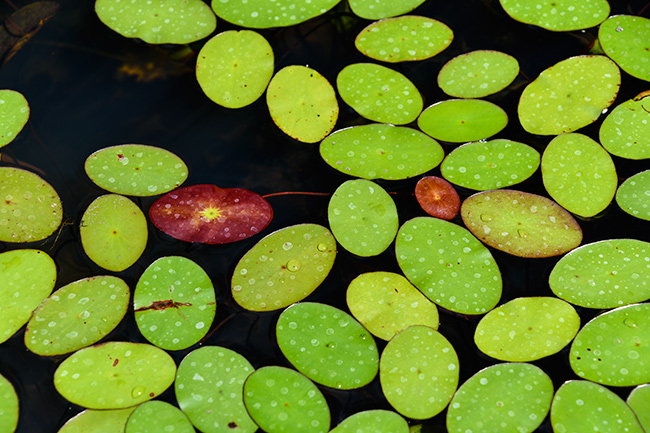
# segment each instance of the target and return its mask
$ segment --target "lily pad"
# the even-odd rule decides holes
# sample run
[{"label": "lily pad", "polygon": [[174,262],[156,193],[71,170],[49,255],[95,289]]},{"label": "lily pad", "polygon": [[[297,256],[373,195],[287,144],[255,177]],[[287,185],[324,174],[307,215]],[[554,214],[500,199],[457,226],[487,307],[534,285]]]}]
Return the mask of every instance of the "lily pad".
[{"label": "lily pad", "polygon": [[441,172],[444,178],[454,184],[467,188],[483,191],[507,187],[522,182],[530,177],[538,169],[540,162],[540,154],[533,148],[523,143],[502,139],[497,139],[484,142],[483,141],[467,143],[458,147],[449,153],[441,165]]},{"label": "lily pad", "polygon": [[637,387],[631,391],[626,401],[627,403],[634,412],[643,428],[647,431],[650,429],[650,411],[647,410],[650,406],[650,384],[645,384]]},{"label": "lily pad", "polygon": [[54,375],[54,384],[58,392],[71,403],[92,409],[120,409],[136,405],[149,400],[163,392],[173,383],[176,372],[176,366],[173,359],[165,352],[157,347],[146,344],[123,342],[110,342],[81,349],[60,363]]},{"label": "lily pad", "polygon": [[154,202],[149,210],[149,216],[153,224],[167,235],[186,242],[196,242],[210,244],[221,244],[235,242],[255,235],[265,228],[273,218],[273,210],[268,202],[258,194],[242,188],[231,188],[223,189],[213,185],[201,184],[180,188],[164,195]]},{"label": "lily pad", "polygon": [[0,242],[32,242],[46,239],[60,226],[62,219],[62,204],[57,192],[45,181],[34,173],[21,169],[9,167],[0,167],[0,197],[4,198],[0,202]]},{"label": "lily pad", "polygon": [[541,424],[550,408],[554,390],[552,381],[544,371],[534,365],[523,363],[504,363],[494,365],[484,369],[475,374],[460,386],[450,403],[446,418],[447,429],[449,433],[464,433],[469,431],[492,432],[516,431],[522,433],[531,433]]},{"label": "lily pad", "polygon": [[650,158],[650,91],[646,91],[634,98],[624,102],[614,108],[601,125],[599,133],[600,141],[607,151],[616,156],[629,159],[645,159]]},{"label": "lily pad", "polygon": [[129,416],[137,408],[134,406],[125,409],[105,410],[93,410],[89,409],[80,413],[66,422],[65,425],[56,433],[123,433]]},{"label": "lily pad", "polygon": [[403,0],[396,2],[381,0],[349,0],[349,5],[353,13],[362,18],[370,20],[377,20],[402,15],[411,11],[421,5],[426,0]]},{"label": "lily pad", "polygon": [[461,216],[467,228],[483,242],[492,247],[516,256],[533,258],[550,257],[563,254],[579,246],[582,240],[582,230],[573,217],[565,210],[548,198],[534,194],[513,190],[495,190],[478,193],[465,200],[461,206]]},{"label": "lily pad", "polygon": [[330,419],[330,413],[324,396],[313,383],[305,376],[291,369],[275,366],[269,366],[258,369],[249,376],[244,385],[244,404],[256,424],[267,433],[325,433],[329,431]]},{"label": "lily pad", "polygon": [[323,14],[336,5],[341,0],[313,0],[297,3],[287,0],[278,0],[271,2],[267,0],[212,0],[212,8],[217,16],[227,21],[244,27],[255,28],[288,27],[303,22]]},{"label": "lily pad", "polygon": [[216,18],[210,7],[200,0],[168,0],[161,2],[142,0],[123,1],[117,0],[95,0],[95,10],[100,20],[107,26],[123,36],[130,38],[138,38],[152,44],[185,44],[203,39],[214,31],[216,27]]},{"label": "lily pad", "polygon": [[622,210],[635,217],[645,220],[650,220],[650,170],[635,174],[622,183],[619,187],[616,193],[616,201]]},{"label": "lily pad", "polygon": [[83,214],[80,229],[81,240],[84,250],[90,259],[98,265],[113,272],[120,272],[132,266],[142,254],[146,246],[148,235],[146,218],[138,206],[126,197],[114,194],[108,194],[99,197],[92,202]]},{"label": "lily pad", "polygon": [[555,135],[576,130],[592,123],[600,116],[602,112],[614,102],[621,83],[620,71],[614,62],[605,56],[597,55],[585,55],[568,58],[542,71],[538,77],[523,90],[519,103],[518,110],[520,122],[524,129],[532,134],[547,135]]},{"label": "lily pad", "polygon": [[241,258],[234,271],[232,279],[232,294],[235,301],[240,305],[250,311],[270,311],[280,309],[302,300],[314,291],[331,271],[336,254],[336,242],[330,231],[325,227],[315,224],[300,224],[279,230],[262,239]]},{"label": "lily pad", "polygon": [[437,79],[439,87],[447,94],[453,97],[466,98],[481,98],[498,92],[504,89],[515,79],[519,72],[519,64],[515,58],[505,53],[489,50],[477,50],[457,56],[450,60],[441,68]]},{"label": "lily pad", "polygon": [[339,108],[334,90],[326,78],[313,69],[302,66],[288,66],[279,71],[270,82],[267,92],[267,103],[270,114],[274,122],[284,133],[301,142],[312,143],[320,141],[332,131],[338,118]]},{"label": "lily pad", "polygon": [[376,336],[387,341],[404,328],[414,325],[425,325],[437,331],[439,324],[439,316],[436,306],[401,275],[388,272],[371,272],[360,275],[351,282],[347,290],[347,304],[354,317],[367,329]]},{"label": "lily pad", "polygon": [[425,419],[435,416],[447,406],[458,386],[459,374],[459,361],[453,346],[438,332],[426,326],[417,325],[406,328],[397,334],[389,341],[381,355],[380,368],[380,381],[383,392],[387,400],[400,414],[413,419]]},{"label": "lily pad", "polygon": [[85,164],[85,170],[90,179],[98,186],[110,192],[119,194],[137,196],[149,196],[166,193],[179,186],[184,182],[188,175],[188,169],[184,162],[174,154],[164,149],[152,146],[131,144],[108,147],[97,151],[87,158]]},{"label": "lily pad", "polygon": [[613,239],[591,243],[580,247],[568,253],[557,262],[549,277],[549,285],[555,295],[575,305],[590,308],[607,309],[644,301],[650,298],[650,243],[633,239]]},{"label": "lily pad", "polygon": [[409,433],[409,428],[408,424],[404,418],[394,412],[383,410],[368,410],[356,413],[348,417],[329,432],[334,433],[375,433],[380,432],[403,433]]},{"label": "lily pad", "polygon": [[31,351],[42,356],[51,356],[69,353],[90,345],[107,335],[115,328],[125,315],[128,307],[130,292],[128,285],[119,278],[111,276],[96,276],[76,281],[61,287],[42,303],[34,313],[27,326],[24,337],[25,345]]},{"label": "lily pad", "polygon": [[373,121],[400,125],[409,123],[415,120],[422,110],[423,100],[418,90],[409,79],[400,73],[384,66],[370,63],[357,63],[346,66],[337,76],[337,88],[342,99],[363,117]]},{"label": "lily pad", "polygon": [[618,180],[614,164],[608,153],[596,142],[587,136],[576,133],[561,134],[552,140],[547,146],[543,154],[541,162],[541,168],[544,185],[551,197],[559,204],[570,212],[583,217],[591,217],[603,211],[613,199],[616,192]]},{"label": "lily pad", "polygon": [[153,344],[166,350],[179,350],[184,349],[196,343],[208,333],[216,312],[216,302],[214,288],[209,277],[199,265],[187,258],[175,256],[161,258],[152,263],[144,272],[137,283],[133,300],[136,323],[143,336]]},{"label": "lily pad", "polygon": [[580,327],[580,318],[574,308],[566,302],[552,297],[527,297],[512,300],[496,308],[485,315],[476,327],[474,339],[478,349],[487,355],[493,358],[506,361],[523,362],[531,361],[555,354],[565,347],[576,335]]},{"label": "lily pad", "polygon": [[283,354],[296,369],[315,382],[332,388],[345,389],[354,389],[368,384],[377,374],[379,359],[377,347],[370,333],[358,322],[348,314],[332,306],[316,303],[297,303],[284,310],[277,321],[276,332],[278,344]]},{"label": "lily pad", "polygon": [[387,192],[377,184],[368,180],[360,179],[345,182],[337,188],[330,200],[328,208],[328,220],[333,234],[342,247],[354,254],[364,257],[375,256],[386,250],[393,241],[399,227],[397,208],[393,200]]},{"label": "lily pad", "polygon": [[0,374],[0,430],[4,433],[13,433],[17,427],[19,416],[19,403],[17,395],[11,383],[4,377]]},{"label": "lily pad", "polygon": [[430,215],[440,219],[449,220],[453,219],[458,213],[460,206],[460,197],[452,185],[444,179],[434,176],[427,176],[418,181],[415,188],[415,196],[422,209]]},{"label": "lily pad", "polygon": [[15,139],[17,135],[21,132],[29,117],[30,113],[30,108],[28,103],[24,96],[19,92],[13,90],[3,89],[0,93],[0,148],[6,145]]},{"label": "lily pad", "polygon": [[42,251],[31,249],[20,249],[5,252],[0,255],[0,298],[4,300],[0,305],[0,316],[4,318],[0,323],[0,343],[7,340],[29,320],[33,311],[52,293],[57,277],[56,265],[49,255]]},{"label": "lily pad", "polygon": [[516,20],[528,24],[536,25],[551,31],[568,31],[584,29],[596,26],[608,17],[610,10],[609,3],[605,0],[585,0],[578,2],[570,0],[499,0],[507,14]]},{"label": "lily pad", "polygon": [[320,145],[320,153],[325,162],[340,172],[353,176],[369,179],[386,179],[391,180],[404,179],[424,173],[436,167],[443,160],[444,152],[442,148],[437,142],[421,132],[414,129],[384,124],[371,124],[347,128],[336,131],[324,139]]},{"label": "lily pad", "polygon": [[209,40],[201,49],[197,58],[196,71],[197,80],[203,91],[213,102],[228,108],[240,108],[251,104],[263,94],[273,74],[274,68],[274,56],[272,48],[265,38],[256,32],[247,30],[236,31],[232,30],[220,33]]},{"label": "lily pad", "polygon": [[598,35],[600,44],[605,54],[617,63],[619,67],[632,76],[650,82],[650,64],[648,60],[648,52],[650,48],[650,19],[638,16],[622,15],[616,15],[608,18],[600,25]]},{"label": "lily pad", "polygon": [[176,398],[180,407],[196,428],[205,433],[220,433],[235,430],[241,433],[254,433],[258,428],[247,413],[243,400],[243,386],[246,379],[254,370],[251,364],[241,355],[227,348],[215,346],[207,346],[195,350],[188,354],[179,365],[176,377],[175,388]]},{"label": "lily pad", "polygon": [[395,247],[398,264],[408,279],[429,299],[445,309],[462,314],[483,314],[492,309],[498,302],[501,295],[502,281],[498,266],[487,248],[466,229],[450,222],[430,217],[417,217],[406,222],[399,230]]},{"label": "lily pad", "polygon": [[508,124],[508,117],[505,111],[491,102],[475,99],[453,99],[436,103],[424,110],[418,119],[418,127],[424,132],[435,139],[455,143],[487,139],[502,130]]},{"label": "lily pad", "polygon": [[417,16],[402,16],[395,18],[391,18],[375,22],[363,29],[355,39],[355,46],[363,54],[373,59],[392,63],[406,61],[417,61],[430,58],[443,51],[450,45],[453,39],[453,31],[445,24],[432,18]]},{"label": "lily pad", "polygon": [[605,385],[616,386],[634,386],[650,382],[650,371],[647,367],[647,361],[650,357],[650,348],[647,343],[650,332],[650,304],[633,304],[612,310],[598,316],[586,324],[577,335],[570,349],[569,361],[573,370],[579,377]]},{"label": "lily pad", "polygon": [[166,402],[160,401],[149,401],[139,405],[129,418],[125,428],[124,433],[158,433],[163,432],[186,433],[195,433],[195,430],[185,414],[176,407]]}]

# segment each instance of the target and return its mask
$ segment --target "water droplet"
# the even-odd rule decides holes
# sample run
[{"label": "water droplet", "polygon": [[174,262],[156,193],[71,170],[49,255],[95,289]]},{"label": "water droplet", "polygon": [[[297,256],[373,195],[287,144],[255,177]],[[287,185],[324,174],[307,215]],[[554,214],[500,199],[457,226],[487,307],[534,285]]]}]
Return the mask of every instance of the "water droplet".
[{"label": "water droplet", "polygon": [[529,236],[528,235],[524,230],[520,229],[518,231],[519,238],[520,237],[524,239],[525,239]]},{"label": "water droplet", "polygon": [[330,349],[334,349],[336,347],[336,343],[332,341],[333,342],[328,342],[326,345],[326,347]]},{"label": "water droplet", "polygon": [[293,259],[289,261],[288,261],[286,265],[287,270],[288,270],[291,272],[295,272],[299,270],[301,266],[301,262],[297,260]]},{"label": "water droplet", "polygon": [[480,216],[480,220],[488,222],[493,220],[492,216],[487,214],[481,214]]},{"label": "water droplet", "polygon": [[131,394],[132,398],[136,399],[137,398],[141,396],[145,392],[145,388],[141,386],[136,386],[138,387],[133,388]]},{"label": "water droplet", "polygon": [[638,327],[636,323],[633,319],[629,318],[625,318],[627,319],[624,319],[624,324],[629,327],[632,328],[636,328]]},{"label": "water droplet", "polygon": [[344,386],[343,385],[341,382],[337,382],[336,385],[337,388],[340,389]]},{"label": "water droplet", "polygon": [[328,247],[327,244],[323,243],[319,243],[321,244],[318,244],[317,249],[322,252],[327,251]]}]

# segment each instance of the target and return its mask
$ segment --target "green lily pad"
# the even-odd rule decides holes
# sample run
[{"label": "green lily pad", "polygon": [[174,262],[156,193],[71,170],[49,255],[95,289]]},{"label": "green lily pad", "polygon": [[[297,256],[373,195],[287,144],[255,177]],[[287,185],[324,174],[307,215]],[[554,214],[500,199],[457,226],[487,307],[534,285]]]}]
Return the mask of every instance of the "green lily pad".
[{"label": "green lily pad", "polygon": [[15,139],[17,135],[21,132],[29,117],[30,113],[30,108],[28,102],[22,94],[14,90],[2,89],[0,93],[0,148],[6,145]]},{"label": "green lily pad", "polygon": [[548,198],[530,193],[513,190],[495,190],[475,194],[464,201],[461,207],[461,216],[467,228],[483,242],[492,247],[516,256],[534,258],[549,257],[563,254],[579,246],[582,240],[582,230],[573,217],[565,210]]},{"label": "green lily pad", "polygon": [[131,144],[108,147],[98,150],[87,158],[85,164],[85,170],[89,178],[98,186],[110,192],[119,194],[137,196],[151,196],[168,192],[182,184],[188,176],[188,169],[184,162],[174,154],[164,149],[152,146]]},{"label": "green lily pad", "polygon": [[409,428],[408,424],[404,418],[394,412],[383,410],[367,410],[365,411],[356,413],[346,418],[338,425],[329,432],[334,433],[375,433],[380,432],[403,433],[409,433]]},{"label": "green lily pad", "polygon": [[586,55],[568,58],[542,71],[538,77],[523,90],[518,107],[519,120],[524,129],[532,134],[547,135],[555,135],[576,130],[592,123],[601,115],[602,111],[614,102],[621,83],[620,71],[614,62],[605,56],[597,55]]},{"label": "green lily pad", "polygon": [[357,63],[346,66],[337,76],[337,88],[342,99],[358,113],[362,116],[373,121],[400,125],[409,123],[415,120],[422,110],[423,100],[418,90],[409,79],[400,73],[384,66],[370,63]]},{"label": "green lily pad", "polygon": [[426,0],[402,0],[395,2],[380,0],[349,0],[349,5],[353,13],[362,18],[370,20],[378,20],[405,14],[413,10],[422,4]]},{"label": "green lily pad", "polygon": [[328,220],[333,234],[342,247],[354,254],[364,257],[375,256],[386,250],[393,241],[399,227],[397,208],[392,198],[382,187],[371,181],[362,179],[347,181],[340,185],[331,197],[328,208]]},{"label": "green lily pad", "polygon": [[634,412],[645,431],[650,430],[650,411],[647,410],[650,408],[650,384],[645,384],[637,387],[631,391],[626,401],[627,403]]},{"label": "green lily pad", "polygon": [[179,365],[175,383],[175,390],[176,398],[181,409],[185,413],[196,428],[205,433],[219,433],[235,430],[241,433],[254,433],[258,428],[246,411],[243,400],[243,387],[245,379],[255,370],[252,366],[243,356],[227,348],[214,346],[207,346],[195,350],[188,354]]},{"label": "green lily pad", "polygon": [[617,203],[623,211],[631,215],[644,220],[650,220],[650,169],[633,175],[622,183],[617,190],[615,198]]},{"label": "green lily pad", "polygon": [[294,65],[283,68],[272,78],[267,91],[267,103],[270,114],[274,122],[284,133],[301,142],[312,143],[320,141],[332,131],[338,118],[339,109],[335,91],[325,77],[313,69],[307,67]]},{"label": "green lily pad", "polygon": [[466,142],[487,139],[500,131],[508,124],[508,117],[505,111],[496,105],[488,101],[473,99],[453,99],[436,103],[424,110],[418,119],[418,125],[421,130],[435,139],[450,142]]},{"label": "green lily pad", "polygon": [[519,64],[515,58],[505,53],[489,50],[477,50],[457,56],[447,62],[440,70],[437,80],[439,87],[447,94],[453,97],[466,98],[481,98],[498,92],[504,89],[515,79],[519,72]]},{"label": "green lily pad", "polygon": [[570,0],[500,0],[502,7],[515,20],[528,24],[536,25],[551,31],[567,31],[584,29],[596,26],[608,17],[610,10],[609,3],[605,0],[586,0],[578,2]]},{"label": "green lily pad", "polygon": [[153,344],[166,350],[179,350],[184,349],[196,343],[208,333],[216,312],[216,303],[214,287],[209,277],[199,265],[187,258],[176,256],[159,258],[149,266],[140,277],[135,290],[133,300],[136,323],[143,336]]},{"label": "green lily pad", "polygon": [[267,0],[212,0],[212,8],[217,16],[227,21],[244,27],[255,28],[288,27],[303,22],[323,14],[336,5],[341,0],[311,0],[307,2],[296,3],[286,0],[278,0],[271,2]]},{"label": "green lily pad", "polygon": [[129,416],[137,408],[134,406],[125,409],[105,410],[93,410],[89,409],[84,411],[67,421],[61,429],[56,433],[123,433]]},{"label": "green lily pad", "polygon": [[618,180],[614,164],[609,154],[596,142],[587,136],[577,133],[570,133],[560,135],[552,140],[547,146],[542,156],[541,167],[544,186],[551,197],[559,204],[570,212],[583,217],[591,217],[601,212],[610,204],[616,192]]},{"label": "green lily pad", "polygon": [[443,160],[444,152],[442,148],[437,142],[421,132],[414,129],[384,124],[371,124],[347,128],[336,131],[324,139],[320,145],[320,153],[325,162],[340,172],[353,176],[369,179],[386,179],[391,180],[404,179],[424,173],[436,167]]},{"label": "green lily pad", "polygon": [[195,433],[195,430],[185,414],[176,407],[168,403],[161,401],[150,401],[141,404],[136,409],[129,417],[124,433],[158,433],[163,432],[186,433]]},{"label": "green lily pad", "polygon": [[376,336],[387,341],[404,328],[414,325],[425,325],[437,331],[439,324],[439,316],[436,306],[410,283],[406,278],[398,274],[387,272],[371,272],[360,275],[351,282],[347,290],[347,304],[354,317],[367,329]]},{"label": "green lily pad", "polygon": [[240,108],[251,104],[263,94],[273,75],[274,67],[274,56],[272,48],[265,38],[256,32],[247,30],[233,31],[221,32],[209,40],[201,49],[197,58],[196,71],[197,80],[203,91],[213,102],[228,108]]},{"label": "green lily pad", "polygon": [[647,367],[647,361],[650,357],[650,347],[647,342],[650,331],[650,304],[634,304],[611,310],[598,316],[585,325],[576,336],[570,350],[569,360],[572,368],[576,374],[582,378],[605,385],[616,386],[634,386],[650,382],[650,371]]},{"label": "green lily pad", "polygon": [[453,346],[438,332],[426,326],[417,325],[406,328],[394,336],[388,343],[382,353],[379,368],[381,386],[386,399],[400,414],[413,419],[425,419],[435,416],[447,406],[458,386],[459,374],[459,361]]},{"label": "green lily pad", "polygon": [[203,39],[214,31],[216,27],[216,18],[210,7],[200,0],[168,0],[161,2],[142,0],[134,0],[126,2],[118,0],[95,0],[95,10],[100,20],[107,26],[123,36],[130,38],[138,38],[152,44],[185,44]]},{"label": "green lily pad", "polygon": [[445,50],[452,42],[454,35],[452,30],[445,24],[432,18],[417,16],[402,16],[395,18],[391,18],[375,22],[363,29],[355,39],[355,46],[363,54],[373,59],[392,63],[406,61],[416,61],[430,58]]},{"label": "green lily pad", "polygon": [[415,188],[415,196],[422,209],[430,215],[439,218],[446,220],[451,220],[457,215],[460,207],[460,197],[452,185],[444,179],[434,176],[427,176],[418,181]]},{"label": "green lily pad", "polygon": [[650,158],[650,91],[646,91],[631,100],[626,101],[615,107],[605,119],[601,125],[599,133],[599,139],[605,149],[612,154],[623,158],[634,159],[645,159]]},{"label": "green lily pad", "polygon": [[575,305],[590,308],[607,309],[644,301],[650,298],[650,243],[633,239],[613,239],[591,243],[580,247],[568,253],[557,262],[549,277],[549,286],[555,295]]},{"label": "green lily pad", "polygon": [[251,311],[270,311],[280,309],[302,300],[314,291],[331,271],[336,254],[336,242],[330,231],[325,227],[315,224],[300,224],[279,230],[262,239],[241,258],[234,271],[231,285],[233,298],[241,306]]},{"label": "green lily pad", "polygon": [[406,222],[399,230],[395,248],[398,263],[404,274],[426,297],[445,309],[462,314],[483,314],[492,309],[498,302],[501,295],[502,281],[498,266],[488,249],[466,229],[450,222],[430,217],[417,217]]},{"label": "green lily pad", "polygon": [[91,409],[119,409],[136,405],[149,400],[163,392],[173,383],[176,372],[176,366],[173,359],[164,351],[152,345],[126,342],[108,342],[79,350],[62,362],[54,373],[54,384],[58,392],[70,402]]},{"label": "green lily pad", "polygon": [[33,311],[52,293],[57,277],[56,265],[49,255],[42,251],[31,249],[21,249],[4,252],[0,256],[0,298],[4,300],[0,305],[0,316],[4,318],[0,323],[0,343],[7,340],[29,320]]},{"label": "green lily pad", "polygon": [[329,431],[330,419],[330,413],[324,396],[313,383],[305,376],[291,369],[275,366],[261,367],[251,374],[244,384],[244,403],[249,413],[257,425],[267,433],[324,433]]},{"label": "green lily pad", "polygon": [[59,196],[51,186],[39,176],[31,172],[21,169],[9,167],[0,167],[0,197],[4,198],[0,203],[0,242],[30,242],[42,240],[48,237],[60,226],[62,219],[62,205]]},{"label": "green lily pad", "polygon": [[549,356],[558,352],[562,349],[574,338],[580,327],[580,318],[574,308],[566,302],[552,297],[526,297],[512,300],[496,308],[485,315],[476,327],[474,339],[479,350],[489,356],[503,361],[524,362],[531,361]]},{"label": "green lily pad", "polygon": [[13,433],[17,427],[19,416],[19,403],[17,395],[11,383],[4,377],[0,374],[0,431],[8,433]]},{"label": "green lily pad", "polygon": [[643,429],[630,408],[620,397],[605,387],[588,381],[578,380],[572,380],[564,383],[557,391],[552,402],[550,413],[551,424],[554,432],[563,433],[592,433],[597,431],[636,433],[643,433]]},{"label": "green lily pad", "polygon": [[73,282],[60,288],[41,304],[30,319],[25,332],[24,339],[26,347],[33,352],[42,356],[51,356],[69,353],[90,345],[107,335],[115,328],[125,315],[128,307],[130,292],[128,285],[122,279],[112,276],[95,276]]},{"label": "green lily pad", "polygon": [[531,433],[541,424],[549,410],[554,391],[552,382],[546,373],[534,365],[523,363],[503,363],[488,367],[475,374],[460,386],[450,403],[446,418],[447,429],[449,433],[464,433],[468,431],[493,432],[516,431],[522,433]]},{"label": "green lily pad", "polygon": [[608,18],[600,25],[598,35],[600,44],[605,54],[617,63],[620,68],[629,74],[642,80],[650,81],[650,64],[648,60],[648,52],[650,48],[650,19],[638,16],[616,15]]},{"label": "green lily pad", "polygon": [[83,214],[80,229],[81,240],[84,250],[90,259],[98,265],[113,272],[119,272],[128,268],[136,262],[143,252],[146,246],[148,235],[146,218],[138,206],[126,197],[114,194],[108,194],[99,197],[92,202]]},{"label": "green lily pad", "polygon": [[523,143],[502,139],[497,139],[484,142],[483,141],[467,143],[458,147],[449,153],[441,165],[441,172],[444,178],[454,184],[467,188],[483,191],[507,187],[522,182],[530,177],[538,169],[540,162],[540,154],[533,148]]}]

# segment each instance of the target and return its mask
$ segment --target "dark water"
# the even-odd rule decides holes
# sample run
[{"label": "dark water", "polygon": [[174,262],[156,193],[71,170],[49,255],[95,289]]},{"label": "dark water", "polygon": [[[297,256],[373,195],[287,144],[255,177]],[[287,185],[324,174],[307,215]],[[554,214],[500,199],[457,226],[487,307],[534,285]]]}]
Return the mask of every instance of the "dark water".
[{"label": "dark water", "polygon": [[[19,165],[42,175],[60,194],[64,209],[64,225],[57,239],[30,245],[0,244],[0,251],[26,247],[43,249],[53,256],[59,271],[56,288],[88,276],[108,274],[85,257],[79,238],[78,226],[81,215],[91,201],[105,193],[91,183],[83,171],[84,160],[94,151],[114,144],[135,143],[155,145],[173,151],[186,162],[191,172],[185,185],[211,183],[223,188],[240,187],[264,194],[286,191],[331,192],[349,178],[327,166],[319,156],[318,147],[294,141],[281,133],[271,120],[263,97],[250,106],[234,111],[217,106],[204,96],[193,75],[194,57],[183,64],[169,60],[170,47],[156,48],[119,36],[101,24],[93,12],[93,1],[62,0],[60,10],[25,47],[0,69],[0,87],[21,91],[31,104],[31,119],[19,137],[2,151],[2,165]],[[521,90],[544,69],[565,58],[586,53],[596,34],[596,29],[558,34],[512,21],[494,0],[462,0],[447,2],[429,1],[413,12],[438,19],[455,30],[453,45],[431,60],[390,66],[406,75],[420,90],[427,106],[446,98],[435,83],[438,71],[447,60],[461,53],[478,49],[496,49],[511,54],[519,61],[522,73],[507,90],[486,98],[506,109],[511,124],[497,136],[524,142],[541,152],[552,137],[533,136],[524,132],[517,120],[516,107]],[[289,225],[310,222],[327,225],[327,196],[290,195],[269,198],[276,217],[262,234],[236,244],[216,246],[190,244],[172,239],[150,225],[148,246],[138,263],[119,275],[133,288],[142,272],[151,262],[164,255],[182,255],[199,263],[211,276],[217,292],[218,308],[213,328],[228,318],[203,344],[226,346],[243,354],[256,368],[267,365],[289,365],[276,346],[273,328],[280,312],[252,313],[239,308],[231,298],[229,281],[238,259],[263,236]],[[351,17],[340,9],[293,28],[260,31],[275,49],[276,71],[287,65],[300,64],[315,68],[334,84],[338,72],[349,63],[369,61],[354,49],[353,39],[369,22]],[[51,377],[63,357],[47,358],[34,355],[23,344],[24,329],[0,346],[0,372],[14,384],[20,399],[19,433],[54,432],[83,408],[67,403],[54,389]],[[307,300],[328,303],[346,311],[345,294],[348,283],[360,273],[379,270],[399,272],[392,247],[378,257],[361,258],[340,250],[330,276]],[[524,259],[493,251],[504,277],[503,303],[516,297],[552,295],[546,280],[557,259]],[[440,332],[451,341],[459,355],[461,383],[482,368],[497,362],[476,350],[472,335],[480,317],[467,318],[441,312]],[[581,222],[585,243],[612,238],[628,237],[650,241],[649,224],[624,213],[614,204],[596,218]],[[377,378],[369,385],[357,391],[337,391],[321,387],[331,408],[333,426],[360,409],[388,408]],[[378,183],[395,194],[401,222],[423,214],[412,194],[417,179]],[[566,349],[559,354],[534,362],[551,376],[557,389],[565,380],[577,378],[569,368]],[[145,341],[136,328],[131,310],[107,340]],[[650,86],[623,73],[623,83],[615,105],[629,99]],[[648,168],[648,163],[615,159],[620,180]],[[611,1],[612,13],[639,13],[646,1]],[[366,122],[342,102],[338,128]],[[149,66],[163,76],[145,82],[123,71]],[[539,173],[515,188],[546,195]],[[434,431],[444,431],[444,413],[424,422]],[[596,139],[601,120],[580,131]],[[156,198],[135,199],[145,212]],[[599,312],[579,309],[583,323]],[[195,347],[170,354],[178,362]],[[12,6],[0,1],[0,13],[11,14]],[[219,20],[217,32],[236,27]],[[176,403],[170,389],[159,398]],[[548,416],[538,431],[551,431]],[[626,398],[629,388],[614,390]],[[472,193],[460,190],[463,199]],[[198,51],[201,43],[191,44]]]}]

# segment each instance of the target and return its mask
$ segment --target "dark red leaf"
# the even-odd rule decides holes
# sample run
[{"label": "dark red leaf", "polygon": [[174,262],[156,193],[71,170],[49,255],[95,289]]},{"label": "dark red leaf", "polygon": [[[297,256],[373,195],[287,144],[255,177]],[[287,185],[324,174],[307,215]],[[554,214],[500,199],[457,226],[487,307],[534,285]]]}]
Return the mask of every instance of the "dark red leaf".
[{"label": "dark red leaf", "polygon": [[421,179],[416,185],[415,192],[417,200],[425,212],[434,217],[446,220],[452,220],[457,214],[460,207],[460,199],[458,194],[452,185],[444,179],[434,176],[429,176]]}]

